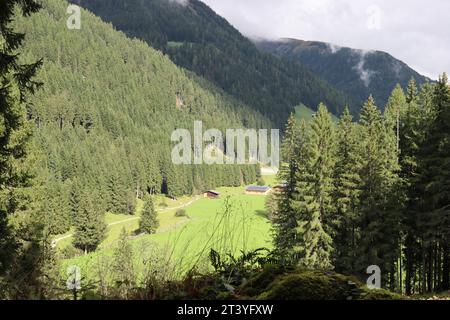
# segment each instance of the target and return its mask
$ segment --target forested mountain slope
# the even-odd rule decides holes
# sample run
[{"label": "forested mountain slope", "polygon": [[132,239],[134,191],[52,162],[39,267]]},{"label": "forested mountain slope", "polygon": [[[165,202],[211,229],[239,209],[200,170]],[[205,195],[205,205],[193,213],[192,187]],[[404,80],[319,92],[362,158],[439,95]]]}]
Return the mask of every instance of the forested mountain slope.
[{"label": "forested mountain slope", "polygon": [[385,106],[393,88],[398,84],[405,88],[412,77],[420,85],[429,80],[415,71],[406,64],[387,53],[379,51],[366,51],[332,45],[327,43],[292,39],[284,39],[277,41],[256,41],[256,45],[264,52],[272,53],[286,61],[293,61],[298,62],[306,66],[336,87],[354,99],[361,106],[371,93],[381,108]]},{"label": "forested mountain slope", "polygon": [[[192,129],[194,120],[202,120],[205,127],[222,129],[247,126],[253,128],[269,127],[269,121],[205,81],[179,68],[160,52],[151,48],[142,41],[130,39],[88,12],[82,11],[82,30],[69,30],[66,26],[68,3],[62,0],[47,0],[40,12],[27,19],[20,18],[16,22],[17,29],[27,35],[22,59],[27,62],[43,58],[44,64],[37,77],[45,85],[33,98],[33,106],[29,111],[29,116],[36,125],[34,144],[40,155],[37,167],[38,175],[45,183],[42,207],[46,217],[54,226],[53,233],[65,232],[72,222],[94,212],[134,213],[135,195],[163,192],[173,196],[190,193],[221,185],[239,185],[243,182],[249,183],[256,180],[256,168],[252,166],[174,166],[170,158],[173,145],[170,140],[172,131],[178,128]],[[88,222],[92,217],[85,217]]]},{"label": "forested mountain slope", "polygon": [[225,20],[203,3],[197,0],[181,1],[157,0],[70,0],[94,12],[104,20],[110,22],[118,29],[124,31],[127,35],[141,39],[168,54],[174,62],[206,78],[255,109],[270,117],[281,128],[294,107],[302,103],[312,108],[316,108],[320,102],[324,102],[334,114],[339,114],[345,104],[352,102],[339,91],[298,63],[278,60],[271,55],[260,52],[253,43],[242,35]]}]

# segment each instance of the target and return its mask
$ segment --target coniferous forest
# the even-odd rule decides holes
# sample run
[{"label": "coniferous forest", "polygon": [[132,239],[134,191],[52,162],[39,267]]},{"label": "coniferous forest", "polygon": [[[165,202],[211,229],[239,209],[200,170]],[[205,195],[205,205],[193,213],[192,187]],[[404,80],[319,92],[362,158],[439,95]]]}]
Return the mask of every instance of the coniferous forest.
[{"label": "coniferous forest", "polygon": [[[74,31],[66,27],[68,1],[62,0],[0,0],[0,300],[118,299],[131,300],[304,300],[425,299],[432,296],[447,297],[450,289],[450,83],[444,72],[437,81],[411,78],[406,86],[397,85],[384,105],[369,95],[363,105],[358,105],[359,97],[347,95],[300,63],[264,53],[203,2],[192,0],[181,3],[165,0],[133,1],[69,1],[89,10],[82,9],[82,28]],[[273,129],[281,127],[280,167],[277,174],[261,164],[173,164],[171,133],[178,129],[194,130],[194,121],[202,121],[204,129]],[[380,286],[374,289],[365,284],[374,267],[380,271]],[[72,268],[82,271],[81,285],[68,283]],[[311,121],[298,114],[300,104],[310,113]],[[259,188],[272,190],[268,195],[251,195]]]},{"label": "coniferous forest", "polygon": [[283,149],[284,164],[281,175],[288,184],[286,192],[279,197],[275,216],[276,248],[305,267],[324,269],[333,268],[340,273],[364,275],[368,266],[377,265],[384,271],[383,282],[390,290],[409,293],[449,290],[449,219],[445,166],[448,157],[447,136],[450,132],[445,119],[450,112],[450,88],[445,73],[436,85],[425,84],[419,89],[412,79],[405,91],[399,85],[394,89],[383,114],[378,109],[373,98],[369,97],[362,109],[357,123],[346,108],[338,124],[334,124],[326,106],[320,105],[316,115],[310,125],[303,122],[297,123],[293,115],[288,121]]}]

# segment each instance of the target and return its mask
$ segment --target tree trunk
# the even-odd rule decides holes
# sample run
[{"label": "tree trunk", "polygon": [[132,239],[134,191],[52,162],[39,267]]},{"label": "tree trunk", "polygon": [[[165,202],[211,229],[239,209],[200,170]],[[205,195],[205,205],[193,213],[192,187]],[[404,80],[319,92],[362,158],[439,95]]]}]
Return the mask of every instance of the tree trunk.
[{"label": "tree trunk", "polygon": [[442,291],[446,291],[450,290],[450,262],[449,247],[447,243],[445,243],[442,248],[443,248],[443,256],[442,277]]}]

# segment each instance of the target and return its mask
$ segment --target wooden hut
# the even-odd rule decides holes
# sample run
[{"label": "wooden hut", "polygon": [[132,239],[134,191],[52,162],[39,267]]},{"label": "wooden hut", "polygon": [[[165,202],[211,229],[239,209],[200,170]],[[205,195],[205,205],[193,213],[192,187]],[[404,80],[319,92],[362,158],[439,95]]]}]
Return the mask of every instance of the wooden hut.
[{"label": "wooden hut", "polygon": [[219,199],[220,197],[220,193],[216,191],[212,190],[208,190],[210,191],[206,191],[204,195],[205,198],[214,199]]}]

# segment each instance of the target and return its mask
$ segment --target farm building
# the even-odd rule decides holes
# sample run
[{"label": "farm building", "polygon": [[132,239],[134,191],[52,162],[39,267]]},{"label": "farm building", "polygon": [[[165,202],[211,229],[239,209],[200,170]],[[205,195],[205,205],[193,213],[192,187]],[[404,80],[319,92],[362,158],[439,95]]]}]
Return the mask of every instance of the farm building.
[{"label": "farm building", "polygon": [[283,193],[286,189],[288,186],[288,184],[286,183],[281,183],[283,184],[279,184],[273,187],[273,191],[276,193]]},{"label": "farm building", "polygon": [[250,186],[246,188],[246,194],[251,195],[265,195],[269,194],[272,190],[270,187],[266,186]]},{"label": "farm building", "polygon": [[216,199],[220,198],[220,193],[216,191],[212,190],[208,191],[207,190],[204,194],[204,197],[207,198],[212,199]]}]

